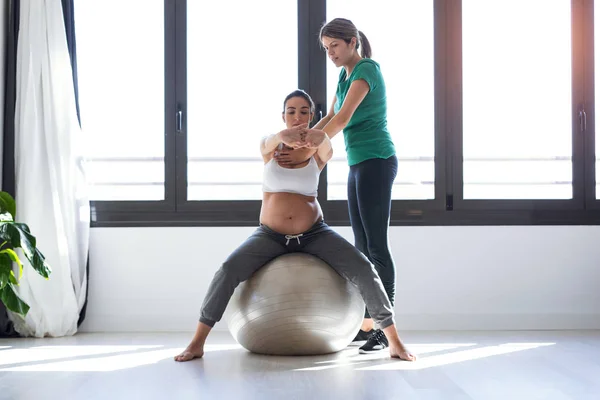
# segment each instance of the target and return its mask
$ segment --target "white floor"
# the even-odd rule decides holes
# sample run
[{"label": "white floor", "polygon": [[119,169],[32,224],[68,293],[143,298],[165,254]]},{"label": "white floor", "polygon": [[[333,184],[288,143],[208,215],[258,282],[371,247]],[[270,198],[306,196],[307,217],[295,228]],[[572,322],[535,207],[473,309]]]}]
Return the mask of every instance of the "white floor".
[{"label": "white floor", "polygon": [[419,361],[411,363],[390,360],[386,353],[368,356],[359,355],[355,346],[336,354],[316,357],[271,357],[252,354],[239,347],[227,333],[215,332],[208,340],[205,358],[187,363],[175,363],[171,358],[187,344],[191,334],[80,334],[73,337],[54,339],[0,339],[0,399],[22,400],[31,399],[220,399],[398,399],[600,399],[600,331],[519,331],[515,332],[409,332],[402,335],[409,347],[420,355]]}]

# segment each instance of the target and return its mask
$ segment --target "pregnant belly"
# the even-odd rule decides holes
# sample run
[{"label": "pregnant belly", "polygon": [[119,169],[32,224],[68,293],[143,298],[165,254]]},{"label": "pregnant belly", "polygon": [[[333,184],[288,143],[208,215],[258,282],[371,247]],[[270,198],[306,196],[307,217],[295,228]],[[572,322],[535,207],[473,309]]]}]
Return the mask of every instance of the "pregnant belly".
[{"label": "pregnant belly", "polygon": [[316,198],[292,193],[264,193],[260,218],[260,222],[273,230],[282,234],[297,234],[307,231],[314,223],[323,218],[322,210]]}]

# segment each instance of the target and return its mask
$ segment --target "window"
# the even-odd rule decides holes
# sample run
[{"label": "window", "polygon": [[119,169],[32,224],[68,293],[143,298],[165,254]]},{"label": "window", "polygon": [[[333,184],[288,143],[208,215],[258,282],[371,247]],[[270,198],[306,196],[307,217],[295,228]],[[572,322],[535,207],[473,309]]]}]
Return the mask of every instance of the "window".
[{"label": "window", "polygon": [[[379,63],[385,80],[388,103],[388,128],[396,147],[399,164],[398,172],[392,192],[392,199],[431,199],[435,198],[434,129],[434,100],[433,1],[418,1],[404,0],[391,3],[384,0],[328,0],[327,5],[327,21],[340,16],[349,19],[367,36],[373,51],[372,59]],[[342,132],[333,139],[334,158],[328,165],[328,200],[347,200],[347,182],[348,168]],[[327,84],[328,110],[336,89],[340,70],[327,60]]]},{"label": "window", "polygon": [[281,119],[284,97],[298,87],[298,49],[297,2],[292,0],[235,1],[235,12],[231,12],[232,2],[187,1],[187,88],[188,104],[187,143],[188,177],[187,200],[257,200],[263,198],[261,190],[263,163],[259,150],[260,138],[286,128]]},{"label": "window", "polygon": [[[102,2],[76,1],[75,11],[79,93],[82,129],[88,138],[87,162],[87,173],[91,188],[91,200],[163,200],[165,196],[164,135],[165,128],[164,57],[164,3],[159,0],[107,0]],[[144,18],[136,18],[142,8]]]},{"label": "window", "polygon": [[572,147],[571,2],[567,1],[519,0],[486,1],[476,0],[463,0],[463,164],[464,181],[463,194],[465,199],[569,199],[573,197],[572,176]]},{"label": "window", "polygon": [[[339,16],[352,20],[371,42],[374,60],[380,64],[387,88],[388,127],[397,149],[399,168],[392,195],[391,225],[572,224],[600,224],[600,140],[594,140],[597,88],[592,85],[600,51],[600,29],[593,30],[600,6],[593,11],[595,0],[397,0],[272,0],[212,2],[184,0],[108,0],[101,2],[76,0],[75,13],[79,93],[82,127],[89,140],[87,171],[92,188],[93,226],[256,226],[259,217],[263,164],[258,150],[261,137],[282,130],[283,97],[298,87],[310,93],[320,111],[330,107],[340,71],[327,58],[317,38],[322,23]],[[333,140],[334,158],[322,174],[318,197],[329,224],[349,225],[346,200],[348,167],[342,132]]]}]

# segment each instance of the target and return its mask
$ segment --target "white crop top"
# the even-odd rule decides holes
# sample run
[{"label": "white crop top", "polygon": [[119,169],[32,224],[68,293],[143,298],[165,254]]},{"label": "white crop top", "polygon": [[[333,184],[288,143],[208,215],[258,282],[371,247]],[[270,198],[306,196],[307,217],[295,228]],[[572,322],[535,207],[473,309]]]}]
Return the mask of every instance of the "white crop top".
[{"label": "white crop top", "polygon": [[284,192],[297,193],[306,196],[316,197],[318,192],[318,186],[320,171],[317,163],[313,156],[305,167],[298,168],[287,168],[281,167],[273,158],[264,166],[263,179],[263,192]]}]

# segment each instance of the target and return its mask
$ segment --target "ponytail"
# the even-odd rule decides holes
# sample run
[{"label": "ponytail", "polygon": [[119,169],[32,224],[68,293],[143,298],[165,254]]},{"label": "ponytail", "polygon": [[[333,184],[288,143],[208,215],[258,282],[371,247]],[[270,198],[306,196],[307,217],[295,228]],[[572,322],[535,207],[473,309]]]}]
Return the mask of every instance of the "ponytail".
[{"label": "ponytail", "polygon": [[358,31],[359,37],[359,44],[357,44],[357,50],[361,47],[362,47],[361,52],[361,56],[364,58],[371,58],[372,54],[370,43],[365,35],[362,31]]}]

